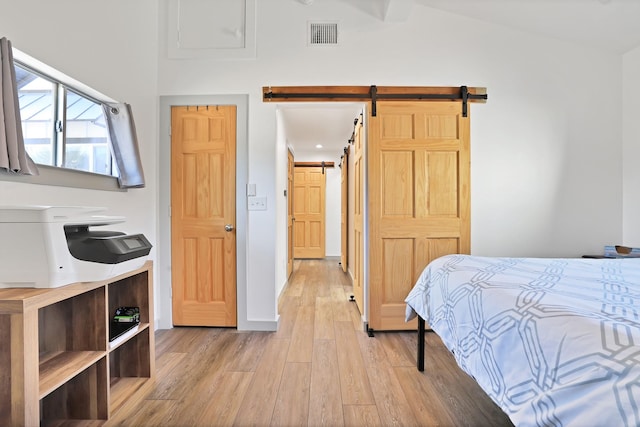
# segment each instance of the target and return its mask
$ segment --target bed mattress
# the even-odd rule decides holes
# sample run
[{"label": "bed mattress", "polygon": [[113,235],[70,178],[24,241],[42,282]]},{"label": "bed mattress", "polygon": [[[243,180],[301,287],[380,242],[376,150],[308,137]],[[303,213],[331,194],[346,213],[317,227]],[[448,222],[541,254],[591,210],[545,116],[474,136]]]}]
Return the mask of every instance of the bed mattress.
[{"label": "bed mattress", "polygon": [[640,259],[495,258],[464,255],[448,255],[435,260],[426,267],[406,299],[408,320],[418,315],[424,319],[454,355],[457,362],[505,412],[516,426],[639,426],[640,419]]}]

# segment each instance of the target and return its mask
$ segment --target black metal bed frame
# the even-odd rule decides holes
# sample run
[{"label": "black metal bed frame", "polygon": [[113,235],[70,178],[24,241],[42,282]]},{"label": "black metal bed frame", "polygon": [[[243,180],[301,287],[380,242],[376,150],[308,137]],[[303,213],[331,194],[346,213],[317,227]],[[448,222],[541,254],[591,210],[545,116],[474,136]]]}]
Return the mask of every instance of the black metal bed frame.
[{"label": "black metal bed frame", "polygon": [[[425,333],[427,330],[425,327],[425,320],[418,314],[418,326],[417,349],[417,367],[418,371],[423,372],[424,370],[425,348]],[[430,328],[429,331],[433,331]]]}]

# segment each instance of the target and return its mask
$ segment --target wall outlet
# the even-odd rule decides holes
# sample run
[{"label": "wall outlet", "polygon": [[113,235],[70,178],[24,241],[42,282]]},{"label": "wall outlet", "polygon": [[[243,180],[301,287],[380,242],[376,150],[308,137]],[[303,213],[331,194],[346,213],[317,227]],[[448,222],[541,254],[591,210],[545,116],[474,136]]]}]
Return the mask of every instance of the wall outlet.
[{"label": "wall outlet", "polygon": [[267,208],[267,198],[265,197],[248,197],[248,210],[266,210]]}]

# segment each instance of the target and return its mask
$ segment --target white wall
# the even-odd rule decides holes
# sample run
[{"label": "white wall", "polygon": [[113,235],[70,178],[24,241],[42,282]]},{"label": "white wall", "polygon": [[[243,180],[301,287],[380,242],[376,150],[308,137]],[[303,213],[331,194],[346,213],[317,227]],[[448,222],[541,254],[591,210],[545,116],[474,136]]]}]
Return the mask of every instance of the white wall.
[{"label": "white wall", "polygon": [[[66,204],[100,204],[128,217],[127,227],[156,239],[158,212],[158,152],[158,96],[246,94],[249,98],[248,133],[248,182],[257,184],[258,195],[268,198],[268,210],[247,212],[247,278],[246,301],[241,301],[248,321],[277,322],[277,277],[283,277],[275,257],[285,253],[286,235],[277,231],[282,176],[287,170],[278,166],[285,145],[277,143],[275,103],[262,103],[262,87],[270,85],[462,85],[487,87],[490,100],[484,105],[472,104],[472,252],[479,255],[568,256],[601,252],[603,245],[622,241],[623,76],[622,57],[616,55],[465,18],[416,5],[406,23],[385,23],[368,12],[364,2],[318,1],[309,7],[292,0],[258,1],[257,36],[257,58],[248,60],[168,59],[166,55],[166,0],[114,0],[106,4],[75,0],[47,1],[43,0],[1,1],[0,34],[9,38],[15,47],[112,97],[133,104],[148,188],[121,193],[97,192],[0,182],[0,195],[11,203]],[[306,25],[309,20],[338,20],[340,24],[340,46],[331,48],[306,48]],[[625,242],[639,244],[631,223],[638,217],[637,184],[627,190]],[[638,86],[638,52],[625,56],[625,88]],[[636,130],[625,121],[625,155],[637,154]],[[156,283],[156,300],[170,301],[170,294],[160,276]],[[634,172],[635,165],[625,163],[625,179]],[[157,270],[162,277],[168,274],[166,265]]]},{"label": "white wall", "polygon": [[[275,271],[276,297],[280,295],[286,284],[288,279],[287,274],[288,250],[287,240],[288,226],[288,212],[287,197],[284,192],[288,189],[288,175],[285,173],[276,175],[276,200],[274,201],[276,212],[276,236],[284,236],[285,240],[285,245],[276,245],[275,252],[276,267]],[[280,110],[276,110],[276,117],[277,124],[276,131],[277,144],[276,151],[278,154],[276,158],[276,170],[283,170],[288,171],[288,152],[291,148],[288,144],[284,128],[283,119]]]},{"label": "white wall", "polygon": [[640,97],[638,97],[638,87],[640,87],[640,47],[639,47],[623,56],[623,138],[624,142],[623,149],[623,198],[624,202],[623,217],[623,244],[635,247],[640,247],[640,170],[639,166],[640,158]]},{"label": "white wall", "polygon": [[[127,221],[117,226],[119,230],[127,232],[143,232],[154,246],[149,258],[155,260],[157,248],[157,152],[157,3],[153,0],[115,0],[105,4],[75,0],[64,0],[53,2],[42,0],[30,0],[20,1],[0,0],[0,37],[7,37],[15,48],[114,99],[131,104],[134,115],[147,186],[143,189],[132,189],[125,192],[100,191],[0,181],[0,204],[17,204],[102,206],[108,209],[107,214],[126,216]],[[164,315],[156,312],[156,316]]]},{"label": "white wall", "polygon": [[[603,245],[622,239],[621,134],[622,124],[621,57],[556,40],[543,38],[417,6],[406,23],[386,23],[357,7],[343,2],[325,1],[308,6],[289,0],[258,2],[258,52],[256,60],[229,61],[197,60],[167,60],[161,51],[159,83],[160,93],[248,93],[250,100],[249,137],[249,181],[258,183],[259,193],[269,198],[269,212],[249,213],[250,227],[248,277],[250,315],[260,318],[277,318],[272,304],[262,303],[276,296],[286,268],[279,258],[285,253],[286,233],[276,231],[278,205],[286,203],[280,195],[286,169],[277,166],[284,157],[285,144],[276,142],[276,103],[262,103],[261,87],[272,85],[466,85],[488,87],[489,101],[484,105],[472,105],[472,253],[487,255],[567,256],[601,252]],[[335,20],[340,20],[340,47],[331,48],[310,48],[306,46],[306,25],[309,20]]]}]

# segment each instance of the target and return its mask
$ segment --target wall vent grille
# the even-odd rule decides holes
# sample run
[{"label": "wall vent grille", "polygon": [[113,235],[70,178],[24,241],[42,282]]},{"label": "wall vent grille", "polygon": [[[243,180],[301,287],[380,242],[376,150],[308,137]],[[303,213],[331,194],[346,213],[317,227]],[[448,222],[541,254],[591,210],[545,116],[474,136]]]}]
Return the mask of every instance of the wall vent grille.
[{"label": "wall vent grille", "polygon": [[338,24],[334,22],[310,22],[308,30],[308,44],[312,46],[325,45],[338,45]]}]

